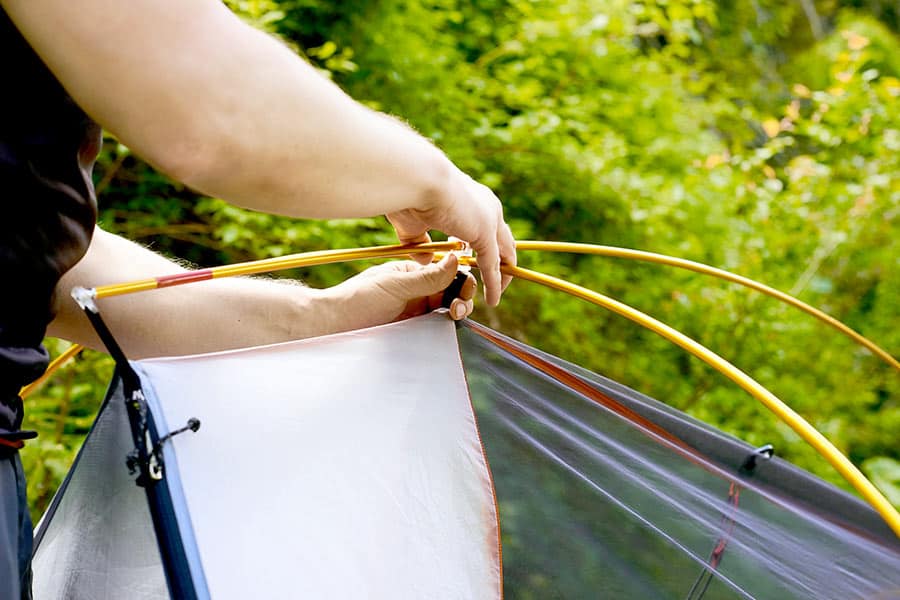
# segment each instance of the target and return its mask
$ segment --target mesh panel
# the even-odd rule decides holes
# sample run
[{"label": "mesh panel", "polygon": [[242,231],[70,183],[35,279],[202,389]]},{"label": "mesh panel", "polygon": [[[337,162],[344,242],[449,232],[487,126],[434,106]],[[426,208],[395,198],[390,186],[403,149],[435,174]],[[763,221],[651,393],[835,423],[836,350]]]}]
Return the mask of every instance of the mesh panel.
[{"label": "mesh panel", "polygon": [[[807,474],[785,467],[779,473],[814,486],[822,501],[815,513],[788,493],[797,484],[788,480],[782,488],[757,483],[755,476],[737,477],[739,464],[730,467],[727,457],[745,459],[753,449],[618,385],[572,376],[578,368],[558,360],[551,362],[527,348],[477,326],[477,331],[497,337],[490,341],[469,328],[460,328],[459,335],[469,385],[496,485],[503,537],[504,581],[507,597],[521,599],[610,597],[621,598],[900,598],[900,544],[861,525],[855,529],[845,525],[854,515],[829,513],[827,506],[840,506],[855,512],[862,524],[874,521],[871,509]],[[719,455],[711,458],[696,448],[719,448]],[[716,569],[705,569],[711,559]]]},{"label": "mesh panel", "polygon": [[[881,540],[885,544],[898,548],[897,536],[882,518],[863,501],[840,490],[807,472],[775,456],[772,460],[762,461],[752,475],[754,483],[766,486],[771,492],[790,499],[790,503],[803,504],[803,511],[816,513],[847,528]],[[596,389],[614,395],[618,402],[651,421],[661,426],[676,437],[687,442],[708,460],[731,473],[739,469],[747,458],[750,448],[748,444],[666,405],[615,382],[548,354],[529,348],[534,355],[571,372],[592,385]],[[514,345],[526,348],[517,342],[509,340]]]},{"label": "mesh panel", "polygon": [[116,380],[91,432],[85,442],[67,479],[38,528],[34,558],[34,597],[40,599],[62,598],[71,599],[161,599],[169,597],[144,489],[135,485],[124,464],[125,455],[133,447],[120,382]]}]

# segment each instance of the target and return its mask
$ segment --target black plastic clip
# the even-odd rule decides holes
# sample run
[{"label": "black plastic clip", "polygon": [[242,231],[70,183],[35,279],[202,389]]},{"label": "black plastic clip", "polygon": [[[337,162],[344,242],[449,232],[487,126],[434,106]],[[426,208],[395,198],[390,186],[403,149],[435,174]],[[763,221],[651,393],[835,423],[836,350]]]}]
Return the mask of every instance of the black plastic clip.
[{"label": "black plastic clip", "polygon": [[[131,451],[126,457],[126,463],[130,474],[141,471],[136,483],[143,488],[149,480],[158,481],[163,478],[163,465],[162,450],[163,444],[173,437],[189,430],[195,432],[199,430],[201,423],[199,419],[193,417],[188,419],[186,425],[169,433],[158,440],[144,459],[140,456],[140,452],[137,448]],[[146,469],[141,469],[141,465],[146,465]]]},{"label": "black plastic clip", "polygon": [[740,471],[744,473],[749,474],[753,472],[757,466],[759,459],[768,460],[772,458],[775,452],[773,444],[766,444],[757,448],[749,455],[747,457],[741,466]]},{"label": "black plastic clip", "polygon": [[187,431],[196,432],[199,430],[201,423],[198,418],[192,417],[187,420],[186,425],[169,433],[158,440],[151,451],[149,457],[150,476],[157,480],[162,478],[162,471],[163,465],[162,450],[163,444],[175,436]]},{"label": "black plastic clip", "polygon": [[199,429],[201,424],[200,420],[194,417],[188,419],[187,424],[183,427],[171,432],[164,436],[158,441],[153,450],[153,453],[157,453],[161,451],[161,448],[164,443],[173,437],[189,430],[196,433]]}]

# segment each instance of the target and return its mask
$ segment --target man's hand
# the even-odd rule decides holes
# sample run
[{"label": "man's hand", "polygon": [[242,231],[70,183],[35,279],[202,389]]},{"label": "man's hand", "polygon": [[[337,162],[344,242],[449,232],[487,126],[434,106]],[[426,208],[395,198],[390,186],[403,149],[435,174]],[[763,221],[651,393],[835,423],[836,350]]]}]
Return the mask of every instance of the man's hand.
[{"label": "man's hand", "polygon": [[[511,277],[500,273],[500,264],[516,265],[515,241],[509,228],[505,222],[501,203],[489,188],[477,182],[453,166],[445,189],[436,195],[432,203],[424,209],[408,209],[387,215],[402,243],[420,243],[430,241],[429,230],[435,229],[467,241],[477,253],[478,265],[485,287],[485,297],[488,304],[494,306],[499,303],[501,293],[510,282]],[[428,261],[431,257],[417,259]]]},{"label": "man's hand", "polygon": [[[458,269],[458,261],[455,255],[449,254],[439,262],[424,267],[412,261],[396,261],[373,267],[338,285],[322,291],[340,307],[339,313],[345,317],[339,328],[353,329],[373,326],[421,315],[441,307],[444,291],[453,281]],[[457,296],[449,306],[450,316],[455,320],[460,320],[471,314],[477,284],[471,273]]]}]

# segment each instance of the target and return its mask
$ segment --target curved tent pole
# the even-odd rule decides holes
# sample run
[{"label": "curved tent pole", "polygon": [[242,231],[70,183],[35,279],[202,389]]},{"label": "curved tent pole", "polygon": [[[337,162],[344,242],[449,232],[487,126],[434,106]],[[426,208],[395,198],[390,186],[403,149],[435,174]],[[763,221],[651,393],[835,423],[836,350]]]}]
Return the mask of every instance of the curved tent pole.
[{"label": "curved tent pole", "polygon": [[19,395],[23,399],[27,397],[43,384],[64,364],[82,351],[84,346],[76,343],[72,345],[52,361],[49,364],[45,372],[38,379],[20,389]]},{"label": "curved tent pole", "polygon": [[[900,538],[900,515],[875,486],[823,435],[792,409],[748,375],[717,354],[675,329],[625,304],[593,291],[548,275],[522,268],[505,265],[501,268],[508,274],[566,292],[617,313],[651,330],[686,350],[730,379],[766,406],[810,444],[870,503]],[[454,251],[464,249],[461,242],[439,242],[426,244],[385,246],[343,250],[318,251],[198,270],[172,276],[166,276],[92,288],[75,288],[71,294],[78,299],[97,299],[223,277],[254,274],[284,269],[364,259],[398,257],[410,254]],[[825,321],[839,323],[839,330],[852,332],[854,340],[860,338],[889,357],[887,353],[838,321],[798,300],[752,280],[701,264],[656,254],[616,248],[578,244],[566,244],[570,249],[563,250],[563,244],[547,242],[524,242],[522,249],[548,249],[627,257],[677,266],[712,275],[759,290],[789,303]],[[52,363],[57,367],[81,349],[76,343]],[[49,368],[45,376],[22,390],[30,392],[52,373]],[[477,266],[476,259],[461,257],[461,262]]]},{"label": "curved tent pole", "polygon": [[679,331],[630,306],[591,290],[545,274],[519,267],[502,266],[503,272],[518,278],[538,283],[567,293],[607,309],[644,327],[672,342],[709,365],[727,377],[759,401],[796,432],[833,466],[863,497],[882,517],[892,530],[900,537],[900,514],[883,495],[848,458],[841,453],[828,439],[791,408],[751,377],[720,356]]},{"label": "curved tent pole", "polygon": [[[660,264],[676,267],[711,276],[753,289],[803,311],[840,332],[868,350],[900,372],[900,362],[884,349],[832,316],[792,296],[757,281],[705,264],[662,254],[619,247],[579,243],[540,241],[517,241],[517,250],[575,253],[627,259]],[[455,250],[461,249],[459,243],[446,242],[415,246],[388,246],[353,249],[310,252],[263,260],[236,264],[209,270],[220,274],[212,277],[253,274],[275,270],[369,258],[382,258],[402,255],[407,253]],[[75,344],[51,363],[39,379],[22,388],[20,395],[24,399],[44,383],[59,367],[82,350],[83,346]],[[160,285],[157,279],[148,279],[120,285],[103,286],[111,290],[96,296],[100,297],[153,289],[179,283],[170,279],[167,284]],[[191,272],[185,279],[195,280],[196,272]],[[395,254],[397,248],[403,248],[403,254]]]},{"label": "curved tent pole", "polygon": [[536,241],[517,241],[517,250],[533,250],[585,254],[628,259],[671,266],[711,276],[753,289],[798,309],[812,316],[843,334],[864,347],[895,369],[900,371],[900,361],[872,341],[835,318],[793,296],[751,279],[701,263],[661,254],[625,248],[579,243]]},{"label": "curved tent pole", "polygon": [[[83,292],[93,299],[97,299],[195,282],[233,276],[244,276],[300,267],[305,267],[357,260],[404,257],[410,254],[426,254],[459,250],[463,249],[466,244],[456,241],[406,245],[396,245],[308,252],[261,260],[183,272],[178,274],[146,279],[119,284],[99,286]],[[75,295],[82,288],[76,288],[71,292]]]}]

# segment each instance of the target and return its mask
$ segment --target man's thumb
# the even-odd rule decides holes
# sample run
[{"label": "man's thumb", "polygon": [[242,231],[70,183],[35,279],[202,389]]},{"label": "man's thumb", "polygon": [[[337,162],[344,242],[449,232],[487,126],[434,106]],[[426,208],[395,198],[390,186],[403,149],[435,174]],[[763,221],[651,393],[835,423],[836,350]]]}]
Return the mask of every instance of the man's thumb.
[{"label": "man's thumb", "polygon": [[424,267],[400,274],[400,284],[402,285],[403,295],[408,299],[424,297],[441,292],[449,286],[454,279],[458,266],[458,258],[449,252],[442,260]]}]

